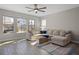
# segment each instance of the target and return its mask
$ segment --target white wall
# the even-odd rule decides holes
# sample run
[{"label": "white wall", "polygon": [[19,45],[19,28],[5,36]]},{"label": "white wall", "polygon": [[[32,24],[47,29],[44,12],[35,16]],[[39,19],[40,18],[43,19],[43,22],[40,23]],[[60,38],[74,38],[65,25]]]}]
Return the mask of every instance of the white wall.
[{"label": "white wall", "polygon": [[[25,14],[11,11],[6,10],[2,9],[0,9],[0,41],[4,40],[8,40],[18,38],[23,38],[23,37],[27,39],[26,37],[28,37],[27,32],[26,34],[24,33],[16,33],[16,27],[17,29],[16,22],[17,22],[16,19],[19,18],[23,18],[27,20],[27,24],[28,24],[28,20],[33,19],[37,22],[35,24],[37,25],[34,27],[39,28],[40,24],[39,26],[40,22],[40,18],[35,16]],[[14,26],[14,33],[4,34],[3,31],[3,16],[9,16],[14,18],[14,23],[15,21]],[[28,29],[28,26],[27,27]]]},{"label": "white wall", "polygon": [[77,7],[78,8],[69,9],[71,10],[64,11],[54,14],[49,15],[42,17],[42,19],[46,19],[47,21],[47,27],[50,29],[58,29],[71,30],[73,32],[74,36],[75,39],[73,40],[78,40],[79,42],[79,8]]}]

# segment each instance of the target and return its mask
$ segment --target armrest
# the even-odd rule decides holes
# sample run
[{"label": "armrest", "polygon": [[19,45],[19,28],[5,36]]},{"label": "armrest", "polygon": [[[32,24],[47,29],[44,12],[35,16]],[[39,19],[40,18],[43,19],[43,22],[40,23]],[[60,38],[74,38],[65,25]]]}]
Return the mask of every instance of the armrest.
[{"label": "armrest", "polygon": [[73,35],[69,34],[66,34],[65,37],[71,37]]}]

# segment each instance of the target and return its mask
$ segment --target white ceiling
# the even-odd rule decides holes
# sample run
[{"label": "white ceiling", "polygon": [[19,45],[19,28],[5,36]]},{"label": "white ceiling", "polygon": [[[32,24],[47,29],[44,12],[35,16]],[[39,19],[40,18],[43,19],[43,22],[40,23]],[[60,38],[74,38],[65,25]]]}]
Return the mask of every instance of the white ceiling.
[{"label": "white ceiling", "polygon": [[27,14],[38,16],[41,16],[39,17],[43,16],[55,13],[63,11],[77,7],[79,7],[79,5],[77,4],[38,4],[38,7],[44,7],[44,6],[48,8],[45,10],[47,12],[38,12],[36,15],[34,11],[30,12],[27,11],[31,9],[24,8],[27,7],[32,7],[33,8],[34,7],[33,4],[0,4],[0,8],[3,9],[7,10],[14,11],[22,13]]}]

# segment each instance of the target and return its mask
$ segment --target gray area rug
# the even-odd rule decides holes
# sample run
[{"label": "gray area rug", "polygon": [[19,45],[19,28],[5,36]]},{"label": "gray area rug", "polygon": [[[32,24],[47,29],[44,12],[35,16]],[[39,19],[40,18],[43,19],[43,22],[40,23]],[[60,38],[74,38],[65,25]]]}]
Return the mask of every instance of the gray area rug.
[{"label": "gray area rug", "polygon": [[52,52],[60,47],[61,46],[59,46],[49,43],[49,44],[41,46],[39,46],[40,48],[46,51],[50,54],[52,53],[50,52]]},{"label": "gray area rug", "polygon": [[70,44],[64,47],[59,46],[51,43],[50,43],[48,44],[47,44],[39,46],[39,48],[40,48],[48,52],[49,54],[54,55],[65,55],[74,54],[74,52],[73,54],[74,50],[73,51],[72,53],[72,51],[74,44]]}]

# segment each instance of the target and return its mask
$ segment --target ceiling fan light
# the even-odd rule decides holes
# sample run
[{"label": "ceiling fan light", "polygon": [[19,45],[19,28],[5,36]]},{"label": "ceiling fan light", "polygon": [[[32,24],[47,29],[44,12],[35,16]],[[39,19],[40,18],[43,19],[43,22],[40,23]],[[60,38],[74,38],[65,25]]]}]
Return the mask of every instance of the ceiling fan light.
[{"label": "ceiling fan light", "polygon": [[35,10],[36,13],[38,10]]},{"label": "ceiling fan light", "polygon": [[36,14],[38,11],[38,10],[34,10]]}]

